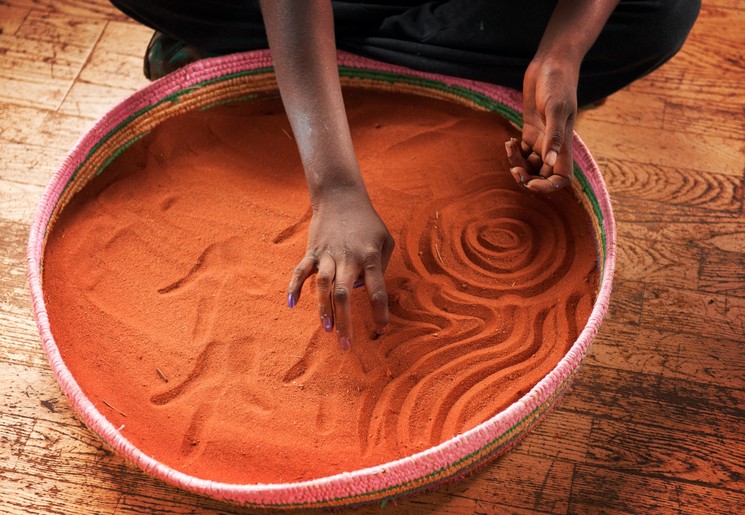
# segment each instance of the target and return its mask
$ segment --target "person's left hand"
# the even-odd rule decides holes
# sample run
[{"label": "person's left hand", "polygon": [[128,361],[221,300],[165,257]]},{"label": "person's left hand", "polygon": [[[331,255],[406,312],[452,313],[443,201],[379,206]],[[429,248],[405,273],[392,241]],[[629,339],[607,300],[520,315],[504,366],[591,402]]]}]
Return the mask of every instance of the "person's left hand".
[{"label": "person's left hand", "polygon": [[330,332],[336,326],[341,349],[347,352],[352,346],[352,290],[358,284],[364,284],[367,290],[372,311],[376,334],[382,335],[389,321],[388,296],[384,280],[384,274],[395,244],[393,238],[371,203],[365,190],[334,188],[313,205],[313,215],[310,224],[306,254],[295,269],[288,287],[288,306],[293,308],[299,300],[303,285],[312,274],[317,273],[316,281],[317,299],[321,325],[326,332]]},{"label": "person's left hand", "polygon": [[553,57],[540,58],[536,57],[529,66],[525,74],[523,87],[524,117],[522,141],[513,138],[505,144],[511,172],[516,181],[531,190],[546,193],[568,186],[573,177],[573,162],[572,158],[573,132],[577,109],[577,90],[579,67],[573,60]]}]

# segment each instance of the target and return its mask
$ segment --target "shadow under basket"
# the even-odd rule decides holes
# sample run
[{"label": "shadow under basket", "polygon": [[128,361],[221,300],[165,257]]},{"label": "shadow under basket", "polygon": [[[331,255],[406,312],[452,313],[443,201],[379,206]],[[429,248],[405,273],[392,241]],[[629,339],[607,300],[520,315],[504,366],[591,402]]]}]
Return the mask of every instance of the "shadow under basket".
[{"label": "shadow under basket", "polygon": [[[83,136],[51,180],[34,215],[28,248],[28,274],[37,324],[49,362],[62,389],[85,424],[128,461],[145,472],[178,487],[216,499],[245,506],[287,509],[330,508],[385,501],[429,489],[465,474],[510,450],[550,411],[570,383],[597,332],[608,306],[616,255],[616,236],[610,201],[599,169],[579,137],[575,135],[573,153],[575,168],[574,193],[592,222],[600,275],[599,290],[588,321],[562,360],[525,395],[496,415],[473,428],[423,452],[377,466],[302,482],[275,484],[230,484],[197,478],[171,468],[148,455],[123,436],[93,405],[69,370],[51,333],[42,284],[43,257],[49,229],[73,196],[123,152],[162,121],[186,112],[253,98],[277,89],[271,59],[267,50],[203,60],[179,70],[137,92],[112,109]],[[518,126],[522,124],[520,93],[502,87],[408,70],[340,52],[339,68],[342,84],[377,90],[401,92],[454,102],[476,110],[496,112]]]}]

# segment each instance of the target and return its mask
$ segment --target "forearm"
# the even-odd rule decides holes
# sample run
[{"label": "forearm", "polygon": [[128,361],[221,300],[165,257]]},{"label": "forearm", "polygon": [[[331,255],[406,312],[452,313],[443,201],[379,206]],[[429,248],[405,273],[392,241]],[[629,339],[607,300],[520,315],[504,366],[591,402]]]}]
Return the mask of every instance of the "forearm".
[{"label": "forearm", "polygon": [[261,5],[281,95],[298,147],[305,171],[312,202],[320,200],[328,193],[341,188],[358,192],[365,192],[356,159],[342,97],[338,73],[331,4],[329,0],[262,0]]},{"label": "forearm", "polygon": [[547,26],[535,57],[540,59],[552,56],[559,56],[563,59],[567,60],[578,67],[587,52],[595,42],[619,0],[559,0]]}]

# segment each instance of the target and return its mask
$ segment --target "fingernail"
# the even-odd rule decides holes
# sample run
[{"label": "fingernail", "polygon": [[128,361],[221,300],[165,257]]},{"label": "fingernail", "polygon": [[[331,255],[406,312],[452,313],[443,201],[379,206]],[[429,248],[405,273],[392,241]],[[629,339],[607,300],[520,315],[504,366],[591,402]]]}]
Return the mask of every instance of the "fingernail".
[{"label": "fingernail", "polygon": [[349,338],[347,337],[341,337],[339,340],[340,346],[342,351],[345,352],[349,351],[351,348],[351,342]]},{"label": "fingernail", "polygon": [[322,323],[323,327],[326,332],[331,332],[333,327],[333,319],[329,316],[323,316],[322,319]]},{"label": "fingernail", "polygon": [[550,150],[547,154],[544,160],[544,163],[548,165],[553,167],[555,164],[557,158],[557,154],[555,150]]},{"label": "fingernail", "polygon": [[362,279],[358,280],[353,284],[353,288],[358,288],[362,286],[364,286],[365,283],[364,280],[360,280]]},{"label": "fingernail", "polygon": [[511,142],[507,141],[509,142],[505,142],[505,146],[507,155],[510,159],[512,157],[513,153],[511,145]]},{"label": "fingernail", "polygon": [[287,303],[289,308],[294,308],[296,305],[296,299],[293,293],[288,294],[288,298]]},{"label": "fingernail", "polygon": [[517,175],[521,184],[525,184],[525,180],[524,176],[517,171],[519,169],[516,167],[514,167],[510,169],[510,171],[513,175]]},{"label": "fingernail", "polygon": [[385,334],[386,330],[385,326],[380,328],[377,328],[376,331],[375,331],[378,336]]}]

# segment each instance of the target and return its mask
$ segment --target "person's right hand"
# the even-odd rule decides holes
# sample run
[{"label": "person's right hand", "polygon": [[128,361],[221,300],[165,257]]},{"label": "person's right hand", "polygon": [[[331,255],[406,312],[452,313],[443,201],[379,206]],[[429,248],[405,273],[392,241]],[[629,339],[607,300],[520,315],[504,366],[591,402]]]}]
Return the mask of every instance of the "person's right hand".
[{"label": "person's right hand", "polygon": [[559,53],[558,57],[552,54],[545,57],[537,57],[532,61],[525,74],[523,92],[524,114],[524,123],[522,139],[519,143],[514,138],[505,143],[512,174],[516,181],[531,190],[546,193],[568,186],[573,178],[573,162],[572,158],[573,138],[573,129],[577,111],[577,88],[579,73],[579,61],[564,56]]},{"label": "person's right hand", "polygon": [[292,309],[299,299],[302,286],[313,273],[317,272],[316,280],[318,309],[323,329],[329,333],[336,326],[341,348],[346,351],[351,348],[352,330],[351,294],[356,283],[362,278],[368,292],[377,334],[382,334],[388,322],[388,297],[384,281],[384,273],[395,245],[392,236],[373,207],[366,193],[353,189],[338,189],[313,205],[313,214],[310,226],[306,254],[294,270],[288,289],[288,304]]}]

